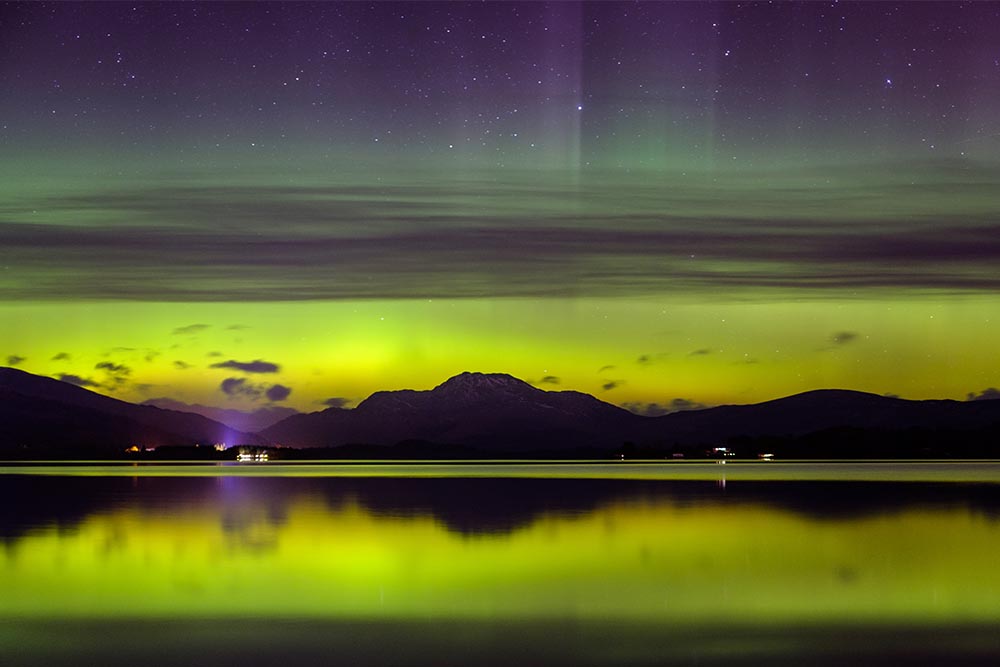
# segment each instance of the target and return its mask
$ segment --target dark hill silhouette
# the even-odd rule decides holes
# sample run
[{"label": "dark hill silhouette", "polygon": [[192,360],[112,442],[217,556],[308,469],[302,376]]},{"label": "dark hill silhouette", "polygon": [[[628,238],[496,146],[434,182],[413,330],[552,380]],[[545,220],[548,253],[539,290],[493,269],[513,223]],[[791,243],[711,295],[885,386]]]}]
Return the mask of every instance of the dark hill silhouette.
[{"label": "dark hill silhouette", "polygon": [[72,448],[78,446],[117,450],[135,444],[151,447],[223,443],[261,443],[259,436],[241,433],[199,415],[134,404],[108,397],[62,381],[35,375],[11,368],[0,368],[0,416],[5,430],[0,436],[0,447],[7,449],[24,446]]},{"label": "dark hill silhouette", "polygon": [[393,444],[392,454],[437,457],[450,451],[533,456],[570,456],[576,450],[608,453],[621,450],[658,456],[677,450],[696,454],[708,447],[740,443],[740,454],[751,455],[757,451],[776,451],[785,456],[912,456],[919,455],[1000,456],[1000,400],[957,401],[947,400],[913,401],[845,390],[817,390],[752,405],[731,405],[654,417],[640,416],[583,393],[572,391],[545,391],[505,374],[462,373],[429,390],[380,391],[373,394],[354,409],[330,408],[321,412],[293,415],[254,435],[243,434],[202,416],[116,400],[66,383],[7,368],[0,368],[0,449],[62,445],[64,450],[76,445],[117,450],[131,444],[150,446],[204,444],[274,444],[300,448],[326,448],[359,445],[342,451],[368,452]]},{"label": "dark hill silhouette", "polygon": [[331,447],[350,443],[391,444],[410,439],[476,447],[496,451],[525,452],[586,447],[617,448],[627,441],[654,448],[724,445],[737,438],[793,438],[840,429],[884,433],[919,431],[959,434],[1000,428],[1000,401],[963,402],[948,400],[912,401],[861,392],[841,390],[817,390],[752,405],[736,405],[681,412],[653,418],[640,416],[603,402],[589,395],[571,391],[545,392],[506,374],[463,373],[426,392],[409,390],[377,392],[352,410],[331,408],[322,412],[293,416],[261,432],[272,442],[299,447]]},{"label": "dark hill silhouette", "polygon": [[680,412],[655,418],[657,431],[681,442],[700,440],[707,442],[721,441],[740,436],[797,436],[833,428],[892,430],[905,429],[977,429],[1000,424],[1000,401],[908,400],[855,391],[826,389],[811,391],[757,404],[723,406],[695,411]]},{"label": "dark hill silhouette", "polygon": [[273,442],[295,446],[317,447],[355,443],[392,444],[404,440],[420,440],[508,451],[573,447],[604,447],[620,445],[622,433],[630,431],[641,418],[621,408],[602,402],[590,395],[572,391],[550,392],[541,390],[511,376],[502,374],[463,373],[428,391],[405,390],[376,392],[352,410],[332,408],[316,413],[292,416],[260,433]]}]

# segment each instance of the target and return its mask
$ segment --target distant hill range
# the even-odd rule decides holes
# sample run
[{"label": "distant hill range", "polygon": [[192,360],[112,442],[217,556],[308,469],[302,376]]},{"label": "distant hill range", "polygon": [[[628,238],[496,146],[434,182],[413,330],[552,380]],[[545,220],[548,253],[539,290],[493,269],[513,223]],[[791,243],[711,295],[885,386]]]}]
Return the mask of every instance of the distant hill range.
[{"label": "distant hill range", "polygon": [[671,452],[699,452],[717,446],[729,446],[746,455],[767,451],[788,456],[845,456],[921,454],[968,455],[992,446],[1000,455],[1000,399],[964,402],[949,400],[912,401],[847,390],[817,390],[758,404],[727,406],[680,412],[657,417],[643,417],[575,391],[544,391],[506,374],[463,373],[428,391],[377,392],[353,409],[330,408],[321,412],[292,416],[260,432],[271,442],[297,447],[328,447],[354,443],[389,444],[411,440],[467,446],[491,451],[527,453],[585,448],[612,449],[627,447],[635,454],[659,455]]},{"label": "distant hill range", "polygon": [[194,404],[190,404],[168,398],[154,398],[144,401],[141,405],[151,405],[162,409],[197,414],[230,427],[240,432],[253,433],[267,428],[288,417],[299,414],[296,409],[278,406],[263,407],[252,411],[244,411]]},{"label": "distant hill range", "polygon": [[[293,414],[251,435],[199,415],[118,401],[66,383],[0,367],[0,450],[46,447],[58,442],[68,445],[122,447],[132,443],[154,446],[216,443],[274,445],[297,448],[342,448],[342,452],[359,451],[356,446],[391,447],[393,456],[419,455],[433,445],[445,452],[480,452],[484,455],[567,455],[584,451],[656,456],[701,454],[714,447],[726,446],[747,457],[766,451],[784,457],[1000,456],[1000,400],[959,401],[945,400],[912,401],[853,391],[817,390],[758,404],[725,406],[646,418],[576,391],[545,391],[505,374],[461,373],[431,390],[377,391],[353,409],[331,408],[310,414]],[[265,421],[280,414],[264,413]]]},{"label": "distant hill range", "polygon": [[0,368],[0,451],[61,452],[119,452],[134,444],[147,447],[210,445],[217,443],[264,443],[259,436],[243,433],[200,415],[134,404],[108,397],[62,381],[35,375],[11,368]]}]

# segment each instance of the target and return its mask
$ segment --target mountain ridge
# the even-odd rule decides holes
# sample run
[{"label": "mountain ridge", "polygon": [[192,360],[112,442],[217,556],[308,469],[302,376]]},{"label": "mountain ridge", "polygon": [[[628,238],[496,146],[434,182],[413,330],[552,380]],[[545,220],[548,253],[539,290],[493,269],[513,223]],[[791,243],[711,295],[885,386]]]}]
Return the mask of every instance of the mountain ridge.
[{"label": "mountain ridge", "polygon": [[234,409],[187,403],[166,397],[158,397],[145,400],[139,404],[157,407],[161,409],[197,414],[241,432],[248,433],[255,433],[299,412],[292,408],[277,406],[265,406],[252,411],[246,411]]},{"label": "mountain ridge", "polygon": [[[390,444],[404,440],[418,440],[475,446],[490,449],[526,446],[530,448],[557,440],[570,440],[582,446],[608,445],[606,433],[636,415],[587,394],[543,391],[509,374],[465,372],[450,378],[429,390],[376,391],[353,409],[331,408],[320,412],[294,416],[260,432],[268,440],[294,446],[317,447],[351,443]],[[588,431],[600,426],[601,437],[593,438]]]},{"label": "mountain ridge", "polygon": [[[0,415],[8,430],[4,437],[7,445],[28,443],[45,444],[55,442],[70,443],[81,440],[80,433],[88,433],[86,445],[115,450],[135,444],[151,446],[232,443],[258,444],[262,442],[258,436],[237,431],[225,425],[196,414],[131,403],[100,394],[66,382],[7,367],[0,367],[0,388],[5,398],[0,405]],[[102,437],[100,425],[102,421],[116,426]],[[41,404],[48,409],[39,411]]]},{"label": "mountain ridge", "polygon": [[948,399],[916,401],[845,389],[815,389],[754,404],[718,406],[653,417],[639,415],[577,391],[545,391],[507,374],[463,373],[453,377],[429,390],[377,391],[352,410],[333,408],[320,412],[292,416],[261,432],[268,440],[297,447],[326,447],[357,443],[390,445],[405,440],[421,440],[495,450],[569,449],[575,447],[620,447],[624,441],[660,447],[724,444],[735,438],[799,438],[811,434],[842,429],[894,432],[916,429],[966,431],[1000,427],[1000,401],[961,402]]},{"label": "mountain ridge", "polygon": [[217,443],[289,446],[296,448],[334,448],[345,445],[390,446],[413,441],[499,453],[567,452],[573,450],[614,451],[628,444],[651,452],[694,451],[735,441],[780,444],[795,441],[818,443],[814,452],[866,454],[868,446],[877,448],[879,436],[906,442],[890,452],[919,446],[923,452],[948,448],[950,441],[972,440],[1000,456],[1000,400],[957,401],[948,399],[916,401],[852,390],[816,389],[754,404],[725,405],[652,417],[636,414],[579,391],[546,391],[507,374],[464,372],[426,390],[377,391],[352,409],[333,407],[318,412],[293,414],[253,434],[240,432],[200,415],[125,402],[60,381],[8,368],[0,368],[0,417],[7,430],[0,434],[0,448],[20,443],[45,444],[48,440],[81,441],[119,446],[125,443],[172,444]]}]

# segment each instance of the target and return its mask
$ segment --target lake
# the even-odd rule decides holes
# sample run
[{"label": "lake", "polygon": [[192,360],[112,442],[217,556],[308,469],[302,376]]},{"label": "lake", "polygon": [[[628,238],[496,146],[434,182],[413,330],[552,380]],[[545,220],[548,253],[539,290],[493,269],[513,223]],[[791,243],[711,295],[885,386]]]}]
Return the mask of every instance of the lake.
[{"label": "lake", "polygon": [[362,463],[241,464],[0,464],[0,663],[7,665],[330,665],[467,665],[844,664],[998,664],[1000,654],[1000,464],[994,462],[738,463]]}]

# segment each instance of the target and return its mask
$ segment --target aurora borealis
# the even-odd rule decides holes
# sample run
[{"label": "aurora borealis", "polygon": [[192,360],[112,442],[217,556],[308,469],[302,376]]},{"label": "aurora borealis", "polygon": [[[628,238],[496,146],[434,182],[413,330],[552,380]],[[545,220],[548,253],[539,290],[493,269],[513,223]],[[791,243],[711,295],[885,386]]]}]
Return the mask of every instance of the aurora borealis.
[{"label": "aurora borealis", "polygon": [[429,388],[463,370],[506,372],[550,389],[575,389],[643,411],[759,401],[826,386],[917,398],[963,398],[1000,385],[994,330],[1000,319],[1000,160],[1000,4],[950,3],[527,3],[253,3],[3,3],[0,19],[0,363],[74,382],[129,401],[160,397],[226,407],[286,405],[305,411],[360,400],[376,389]]}]

